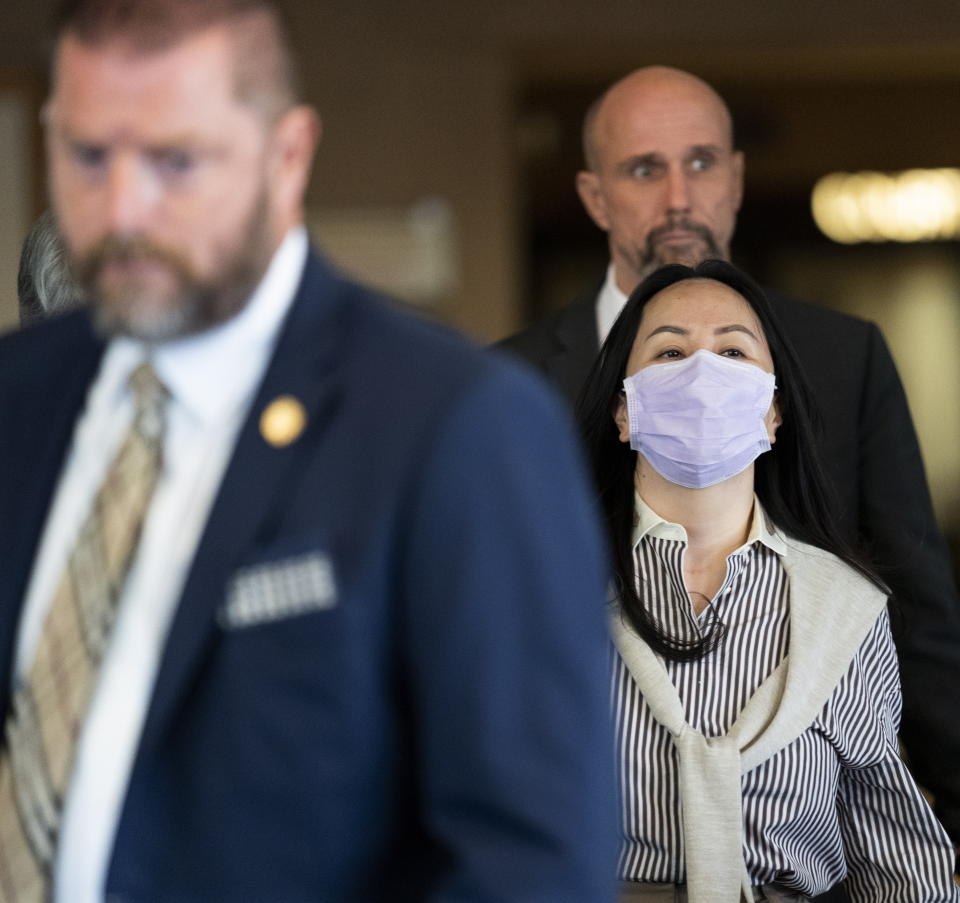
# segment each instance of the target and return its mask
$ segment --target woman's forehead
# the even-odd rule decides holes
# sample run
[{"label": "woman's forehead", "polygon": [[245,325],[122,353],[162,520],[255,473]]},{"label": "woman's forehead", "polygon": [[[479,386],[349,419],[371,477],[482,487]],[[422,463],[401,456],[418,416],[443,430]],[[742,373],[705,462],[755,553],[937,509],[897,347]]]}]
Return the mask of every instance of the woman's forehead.
[{"label": "woman's forehead", "polygon": [[720,325],[726,322],[738,322],[759,327],[759,321],[755,312],[745,298],[732,288],[716,280],[705,278],[692,278],[675,283],[660,291],[647,302],[641,320],[642,324],[653,320],[665,322],[672,318],[683,321],[677,325],[703,326]]}]

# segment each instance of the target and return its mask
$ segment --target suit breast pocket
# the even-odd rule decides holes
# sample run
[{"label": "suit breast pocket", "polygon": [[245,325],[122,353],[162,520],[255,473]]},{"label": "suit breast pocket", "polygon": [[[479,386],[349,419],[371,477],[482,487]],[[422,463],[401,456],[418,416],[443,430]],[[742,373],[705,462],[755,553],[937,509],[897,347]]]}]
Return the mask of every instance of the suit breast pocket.
[{"label": "suit breast pocket", "polygon": [[263,718],[292,717],[296,708],[306,718],[325,710],[341,722],[350,706],[350,686],[373,690],[382,670],[386,620],[379,616],[374,593],[360,580],[349,559],[334,553],[336,538],[286,537],[282,547],[263,548],[237,568],[224,586],[224,595],[216,615],[218,634],[209,663],[208,679],[224,710]]},{"label": "suit breast pocket", "polygon": [[243,567],[233,575],[227,587],[224,601],[218,612],[218,621],[221,628],[227,630],[245,629],[331,609],[338,604],[336,575],[331,558],[321,550],[303,553]]},{"label": "suit breast pocket", "polygon": [[230,738],[231,757],[241,763],[265,744],[293,770],[307,766],[304,755],[312,761],[316,750],[327,748],[342,751],[341,763],[348,762],[347,748],[353,746],[365,717],[363,713],[379,695],[377,674],[380,669],[370,646],[377,629],[366,618],[366,608],[341,585],[331,556],[315,551],[254,562],[236,571],[226,588],[225,596],[217,615],[218,635],[192,701],[205,714],[196,720],[200,731]]}]

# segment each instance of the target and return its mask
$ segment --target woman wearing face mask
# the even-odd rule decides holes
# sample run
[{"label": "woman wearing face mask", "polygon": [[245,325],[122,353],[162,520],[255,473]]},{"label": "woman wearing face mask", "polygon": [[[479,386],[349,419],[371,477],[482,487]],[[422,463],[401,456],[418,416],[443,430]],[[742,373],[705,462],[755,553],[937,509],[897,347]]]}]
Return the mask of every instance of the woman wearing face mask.
[{"label": "woman wearing face mask", "polygon": [[842,882],[853,901],[958,901],[951,844],[899,759],[896,734],[900,713],[900,693],[883,586],[840,540],[814,444],[809,389],[760,289],[727,262],[709,261],[693,269],[673,265],[654,272],[634,292],[605,342],[578,408],[612,545],[615,599],[610,623],[614,639],[613,692],[624,835],[619,865],[623,900],[688,900],[693,903],[810,899]]}]

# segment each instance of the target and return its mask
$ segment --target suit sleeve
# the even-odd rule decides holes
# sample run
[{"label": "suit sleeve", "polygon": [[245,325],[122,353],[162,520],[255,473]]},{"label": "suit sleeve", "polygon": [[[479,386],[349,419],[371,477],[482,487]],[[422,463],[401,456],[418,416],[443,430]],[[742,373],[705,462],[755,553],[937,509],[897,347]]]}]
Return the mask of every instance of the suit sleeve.
[{"label": "suit sleeve", "polygon": [[860,427],[860,527],[869,548],[893,592],[893,625],[900,660],[904,702],[902,736],[915,776],[935,797],[935,809],[956,844],[960,842],[960,693],[960,606],[949,553],[934,517],[918,445],[904,391],[890,354],[878,329],[872,324]]},{"label": "suit sleeve", "polygon": [[490,369],[444,416],[422,462],[421,481],[413,498],[402,630],[407,691],[413,709],[423,822],[451,865],[432,899],[447,901],[601,901],[613,898],[616,817],[604,609],[604,563],[596,520],[570,424],[544,389],[512,368]]}]

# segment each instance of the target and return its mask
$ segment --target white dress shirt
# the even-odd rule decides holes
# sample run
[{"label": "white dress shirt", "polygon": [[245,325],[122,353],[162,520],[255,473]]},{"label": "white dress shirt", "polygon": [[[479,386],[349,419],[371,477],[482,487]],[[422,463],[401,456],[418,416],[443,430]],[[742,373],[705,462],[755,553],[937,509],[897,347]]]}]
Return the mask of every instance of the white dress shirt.
[{"label": "white dress shirt", "polygon": [[629,298],[617,287],[613,262],[608,265],[605,281],[597,297],[596,312],[599,341],[601,345],[605,340],[618,316]]},{"label": "white dress shirt", "polygon": [[128,385],[130,373],[148,356],[169,394],[162,471],[144,523],[141,540],[123,590],[116,619],[78,743],[74,771],[66,798],[54,874],[56,903],[92,903],[103,900],[105,878],[117,824],[168,629],[198,543],[235,442],[263,376],[283,320],[294,297],[307,254],[307,232],[302,227],[289,232],[247,305],[227,322],[200,334],[151,347],[129,338],[115,338],[108,345],[78,421],[38,549],[19,626],[14,679],[22,678],[29,668],[48,609],[74,538],[133,417],[133,400]]}]

